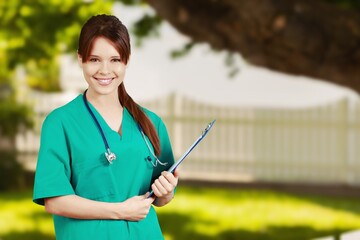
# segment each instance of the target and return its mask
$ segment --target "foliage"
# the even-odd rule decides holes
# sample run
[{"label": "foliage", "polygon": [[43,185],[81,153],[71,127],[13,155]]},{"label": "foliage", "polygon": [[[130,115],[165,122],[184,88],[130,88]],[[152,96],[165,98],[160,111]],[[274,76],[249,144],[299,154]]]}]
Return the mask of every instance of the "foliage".
[{"label": "foliage", "polygon": [[356,0],[326,0],[327,2],[338,5],[338,6],[343,8],[350,9],[360,10],[360,1]]},{"label": "foliage", "polygon": [[[11,72],[19,64],[25,64],[30,75],[29,82],[32,87],[48,91],[59,90],[58,79],[58,64],[56,58],[60,53],[69,51],[74,53],[77,48],[77,40],[79,32],[84,21],[92,15],[103,13],[110,13],[115,0],[101,0],[87,1],[77,0],[73,1],[69,0],[64,1],[56,0],[13,0],[13,1],[0,1],[0,20],[1,24],[0,33],[0,56],[2,60],[0,64],[0,70],[1,82],[4,78],[4,72]],[[139,44],[146,37],[158,34],[158,28],[161,22],[161,18],[155,14],[146,14],[139,20],[135,23],[133,33],[137,37]],[[357,0],[325,0],[328,2],[344,7],[349,8],[360,9],[360,2]],[[120,0],[116,1],[128,5],[137,5],[144,4],[145,0]],[[187,53],[191,48],[187,44],[182,51]],[[181,51],[176,51],[172,54],[180,53]]]},{"label": "foliage", "polygon": [[132,32],[136,37],[138,47],[142,44],[142,41],[150,36],[159,36],[159,28],[162,21],[160,17],[156,15],[145,14],[142,18],[135,22],[132,31]]},{"label": "foliage", "polygon": [[[223,189],[199,187],[191,187],[179,186],[175,198],[168,206],[156,208],[166,240],[172,240],[189,239],[194,240],[207,239],[214,240],[237,239],[256,240],[260,239],[265,240],[300,240],[328,236],[338,236],[343,232],[360,228],[360,207],[357,199],[348,199],[340,197],[303,196],[267,190]],[[44,240],[55,239],[51,216],[45,213],[44,209],[31,201],[31,191],[16,193],[0,193],[0,204],[2,208],[0,215],[0,236],[4,239],[16,240],[25,239]]]},{"label": "foliage", "polygon": [[31,79],[30,83],[31,87],[38,88],[48,91],[59,90],[58,79],[58,67],[56,59],[60,53],[68,51],[75,51],[79,32],[84,21],[92,15],[102,13],[110,13],[112,4],[110,1],[104,1],[96,0],[91,2],[78,0],[77,1],[41,0],[36,1],[28,0],[16,0],[12,1],[1,1],[0,6],[0,21],[3,26],[0,30],[0,55],[6,55],[6,61],[1,63],[0,69],[6,69],[10,75],[17,65],[21,64],[25,65]]},{"label": "foliage", "polygon": [[23,189],[28,188],[33,185],[33,173],[25,170],[21,164],[16,161],[16,152],[4,151],[0,151],[0,155],[1,159],[0,164],[0,169],[1,173],[0,178],[0,193],[9,190],[19,190]]},{"label": "foliage", "polygon": [[68,0],[64,1],[56,0],[13,0],[11,1],[0,1],[0,20],[1,24],[0,33],[0,95],[1,101],[0,108],[1,114],[0,118],[1,130],[1,134],[13,137],[20,125],[29,127],[31,124],[29,113],[29,109],[26,105],[18,103],[15,98],[16,92],[14,81],[16,81],[15,69],[20,65],[24,66],[27,73],[27,82],[30,87],[46,91],[56,91],[60,89],[59,84],[59,71],[58,58],[59,54],[68,51],[75,52],[77,48],[77,39],[82,25],[90,16],[101,13],[111,13],[112,1],[103,1],[99,0],[89,1],[75,0],[77,1]]},{"label": "foliage", "polygon": [[[29,128],[33,126],[32,113],[30,107],[24,104],[18,104],[15,99],[15,95],[13,89],[9,85],[4,82],[2,83],[0,82],[0,135],[3,138],[8,136],[11,140],[15,135],[21,128]],[[1,167],[0,165],[0,170],[2,170]]]},{"label": "foliage", "polygon": [[12,137],[18,132],[21,127],[29,128],[29,127],[33,126],[33,123],[31,115],[31,111],[29,107],[25,105],[18,104],[14,101],[10,100],[0,101],[0,113],[1,111],[0,120],[0,132],[2,137],[6,136],[8,137]]},{"label": "foliage", "polygon": [[190,52],[195,45],[195,42],[193,41],[189,41],[189,42],[185,44],[182,48],[177,50],[173,50],[171,53],[171,57],[173,58],[177,58],[185,56]]},{"label": "foliage", "polygon": [[[114,0],[100,0],[88,1],[78,0],[74,1],[70,0],[63,1],[57,0],[15,0],[11,1],[0,1],[0,21],[1,23],[0,34],[0,84],[1,105],[0,106],[1,113],[0,121],[2,130],[2,134],[11,135],[15,133],[20,123],[30,127],[29,109],[24,105],[19,105],[14,98],[16,90],[13,85],[16,67],[20,65],[24,65],[27,75],[27,84],[32,88],[44,91],[56,91],[60,90],[59,81],[59,65],[58,58],[61,53],[70,52],[76,52],[79,33],[84,22],[91,16],[103,13],[110,14],[114,3]],[[160,22],[159,18],[155,16],[146,15],[139,22],[135,24],[135,34],[140,37],[152,33],[149,29]],[[120,2],[130,5],[141,4],[143,1],[133,0],[124,0]],[[6,90],[5,98],[2,89]]]}]

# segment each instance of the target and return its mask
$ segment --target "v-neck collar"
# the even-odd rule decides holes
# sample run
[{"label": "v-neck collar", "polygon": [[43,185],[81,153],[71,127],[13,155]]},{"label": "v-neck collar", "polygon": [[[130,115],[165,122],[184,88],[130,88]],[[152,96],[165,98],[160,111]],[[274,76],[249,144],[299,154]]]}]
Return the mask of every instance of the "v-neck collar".
[{"label": "v-neck collar", "polygon": [[[123,107],[123,115],[121,125],[120,124],[121,130],[121,134],[117,131],[113,130],[107,123],[105,120],[93,105],[87,100],[86,100],[91,110],[94,114],[102,129],[105,134],[115,134],[119,135],[122,140],[125,138],[129,138],[131,137],[132,127],[133,124],[131,124],[132,120],[132,116],[131,115],[128,111],[126,107]],[[86,108],[85,104],[84,107]]]}]

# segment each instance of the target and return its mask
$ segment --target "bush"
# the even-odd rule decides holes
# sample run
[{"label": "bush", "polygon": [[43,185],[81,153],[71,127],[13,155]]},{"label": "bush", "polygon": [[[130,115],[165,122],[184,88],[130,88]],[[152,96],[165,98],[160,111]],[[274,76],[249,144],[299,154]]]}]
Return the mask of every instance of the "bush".
[{"label": "bush", "polygon": [[0,191],[13,190],[19,190],[28,188],[33,186],[33,179],[34,173],[26,170],[24,168],[17,160],[17,155],[15,152],[5,151],[0,151]]}]

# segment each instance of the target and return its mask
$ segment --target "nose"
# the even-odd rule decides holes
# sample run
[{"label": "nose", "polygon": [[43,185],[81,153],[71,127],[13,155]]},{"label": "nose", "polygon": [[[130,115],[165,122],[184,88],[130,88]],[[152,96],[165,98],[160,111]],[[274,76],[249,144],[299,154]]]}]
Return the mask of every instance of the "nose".
[{"label": "nose", "polygon": [[108,64],[105,62],[103,62],[99,71],[100,74],[102,75],[106,75],[110,73],[110,70]]}]

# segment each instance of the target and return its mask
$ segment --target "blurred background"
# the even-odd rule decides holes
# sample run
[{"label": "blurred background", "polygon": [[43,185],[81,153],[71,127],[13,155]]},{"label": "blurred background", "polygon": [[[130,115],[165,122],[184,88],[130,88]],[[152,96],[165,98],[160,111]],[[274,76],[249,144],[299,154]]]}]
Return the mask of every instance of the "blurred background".
[{"label": "blurred background", "polygon": [[0,2],[0,234],[0,240],[29,239],[55,239],[51,216],[32,202],[32,188],[42,123],[48,113],[71,100],[84,91],[87,86],[76,60],[77,41],[81,27],[90,16],[103,13],[116,15],[129,29],[132,39],[132,53],[125,81],[128,92],[136,101],[160,115],[166,123],[176,158],[180,157],[212,119],[217,119],[216,123],[207,137],[182,165],[181,180],[175,200],[166,207],[157,209],[166,239],[324,239],[360,239],[360,166],[358,146],[360,142],[360,78],[360,3],[356,0],[261,0],[196,1],[188,0],[130,0],[114,1],[97,0],[69,1],[16,0]]}]

